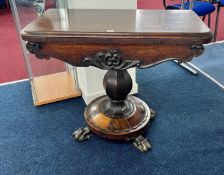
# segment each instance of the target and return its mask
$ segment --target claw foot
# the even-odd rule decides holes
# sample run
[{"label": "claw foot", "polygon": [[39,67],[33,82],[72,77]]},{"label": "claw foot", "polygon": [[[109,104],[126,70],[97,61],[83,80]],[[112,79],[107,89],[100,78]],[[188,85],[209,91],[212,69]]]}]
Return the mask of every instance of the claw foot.
[{"label": "claw foot", "polygon": [[150,118],[153,119],[155,118],[156,114],[156,112],[152,109],[150,107]]},{"label": "claw foot", "polygon": [[84,127],[86,128],[79,128],[78,130],[74,131],[73,135],[72,133],[74,139],[77,141],[81,142],[86,140],[90,138],[90,131],[88,127]]},{"label": "claw foot", "polygon": [[133,144],[138,150],[142,152],[147,152],[150,148],[151,150],[151,146],[149,142],[149,141],[142,136],[141,135],[136,138],[135,139],[133,143]]}]

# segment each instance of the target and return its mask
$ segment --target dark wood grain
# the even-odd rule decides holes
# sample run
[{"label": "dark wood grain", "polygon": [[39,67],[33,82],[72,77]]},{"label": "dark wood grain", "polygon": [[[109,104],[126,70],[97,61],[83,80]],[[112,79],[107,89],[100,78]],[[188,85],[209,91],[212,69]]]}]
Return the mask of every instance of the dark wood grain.
[{"label": "dark wood grain", "polygon": [[[73,10],[64,9],[65,12],[61,11],[57,9],[51,9],[46,11],[42,16],[35,20],[25,28],[22,33],[27,34],[46,36],[52,35],[56,34],[57,37],[68,37],[85,36],[90,37],[89,35],[100,37],[102,35],[104,39],[106,35],[111,36],[120,35],[124,37],[126,35],[136,35],[140,37],[143,36],[169,36],[192,36],[199,37],[206,36],[210,35],[210,30],[200,19],[193,11],[178,11],[156,10]],[[60,17],[60,12],[63,16],[64,13],[68,15],[67,16]]]},{"label": "dark wood grain", "polygon": [[159,45],[155,44],[156,45],[131,45],[127,44],[121,45],[107,44],[109,45],[79,44],[72,44],[50,43],[41,43],[41,49],[37,53],[42,56],[46,58],[50,56],[61,60],[66,62],[72,65],[80,66],[82,59],[86,57],[92,57],[99,51],[105,51],[110,49],[114,49],[118,50],[123,54],[126,59],[137,59],[143,61],[144,65],[159,63],[171,59],[177,59],[183,61],[189,61],[195,56],[201,55],[194,51],[196,50],[191,48],[193,44],[191,45],[176,45],[172,44],[168,45],[163,44]]},{"label": "dark wood grain", "polygon": [[[48,58],[52,57],[66,62],[75,66],[88,66],[92,65],[101,68],[109,70],[104,85],[110,98],[104,97],[98,98],[88,105],[85,111],[85,119],[90,129],[97,134],[104,137],[117,140],[124,139],[129,139],[137,136],[142,133],[147,126],[150,117],[154,116],[154,111],[148,108],[146,104],[138,98],[132,97],[126,97],[132,85],[126,70],[122,70],[119,64],[125,63],[131,65],[126,68],[132,67],[132,62],[134,66],[142,68],[153,66],[168,60],[177,59],[181,61],[189,61],[194,57],[201,55],[203,52],[203,44],[211,42],[213,35],[209,29],[193,11],[144,10],[66,10],[50,9],[27,26],[21,32],[22,37],[27,43],[27,49],[39,58]],[[111,61],[102,60],[107,58],[115,61],[114,64],[118,64],[114,67],[105,65]],[[103,58],[95,56],[100,54]],[[115,54],[119,53],[119,57]],[[99,62],[104,63],[99,65]]]},{"label": "dark wood grain", "polygon": [[122,118],[113,118],[111,117],[102,112],[101,105],[109,97],[103,96],[96,99],[88,105],[85,111],[84,116],[85,114],[85,119],[91,131],[101,136],[109,139],[118,140],[128,140],[136,137],[144,132],[144,131],[147,127],[149,122],[152,117],[151,111],[145,103],[141,100],[136,97],[130,96],[129,96],[127,100],[130,100],[134,106],[134,110],[133,111],[128,117]]},{"label": "dark wood grain", "polygon": [[208,28],[195,13],[191,11],[137,10],[62,10],[62,13],[66,12],[67,18],[60,18],[60,10],[56,9],[50,9],[45,13],[23,29],[21,32],[23,39],[31,43],[38,43],[42,46],[36,52],[37,56],[49,58],[53,57],[69,63],[73,65],[79,66],[83,58],[87,57],[91,57],[100,50],[115,49],[120,50],[129,59],[141,59],[144,64],[156,64],[164,61],[170,58],[174,59],[178,59],[182,61],[188,61],[194,56],[201,55],[190,48],[194,45],[201,45],[208,43],[212,40],[212,34]]}]

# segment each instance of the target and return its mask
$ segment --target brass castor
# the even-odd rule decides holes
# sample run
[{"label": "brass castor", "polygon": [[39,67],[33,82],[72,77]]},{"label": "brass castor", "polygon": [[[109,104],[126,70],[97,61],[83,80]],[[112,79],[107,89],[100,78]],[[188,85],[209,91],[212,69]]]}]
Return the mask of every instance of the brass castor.
[{"label": "brass castor", "polygon": [[72,135],[75,140],[81,142],[89,139],[91,135],[90,136],[90,131],[88,127],[83,127],[85,128],[79,128],[78,130],[74,131],[74,133]]},{"label": "brass castor", "polygon": [[144,152],[148,152],[151,148],[151,146],[148,140],[146,139],[141,135],[136,138],[135,139],[133,142],[133,144],[139,151]]}]

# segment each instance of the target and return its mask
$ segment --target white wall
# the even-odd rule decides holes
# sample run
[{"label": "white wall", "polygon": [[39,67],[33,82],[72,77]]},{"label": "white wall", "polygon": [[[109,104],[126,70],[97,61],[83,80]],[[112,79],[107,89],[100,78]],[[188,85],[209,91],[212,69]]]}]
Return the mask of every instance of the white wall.
[{"label": "white wall", "polygon": [[[98,97],[106,94],[104,89],[103,86],[103,78],[106,72],[106,71],[98,69],[93,67],[85,68],[78,67],[77,69],[79,86],[82,93],[82,96],[86,104],[90,103],[92,100]],[[80,9],[137,9],[137,0],[66,0],[57,0],[58,6],[59,8]],[[137,93],[138,91],[138,85],[136,82],[136,68],[132,68],[127,71],[129,72],[133,82],[133,87],[131,93],[132,94]]]},{"label": "white wall", "polygon": [[137,0],[68,0],[68,6],[69,8],[84,9],[136,9],[137,7]]}]

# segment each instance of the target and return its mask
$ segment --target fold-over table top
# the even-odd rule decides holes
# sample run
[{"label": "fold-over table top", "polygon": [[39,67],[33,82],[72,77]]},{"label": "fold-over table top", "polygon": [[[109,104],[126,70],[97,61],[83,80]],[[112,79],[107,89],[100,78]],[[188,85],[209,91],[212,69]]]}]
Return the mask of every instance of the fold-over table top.
[{"label": "fold-over table top", "polygon": [[212,39],[212,34],[209,29],[193,11],[185,10],[174,10],[170,11],[166,10],[89,10],[85,9],[81,10],[73,9],[49,9],[42,15],[36,19],[21,31],[22,37],[23,39],[29,41],[42,42],[49,41],[47,42],[57,41],[57,38],[133,38],[161,38],[180,37],[179,39],[183,38],[204,40],[204,43],[208,42]]}]

